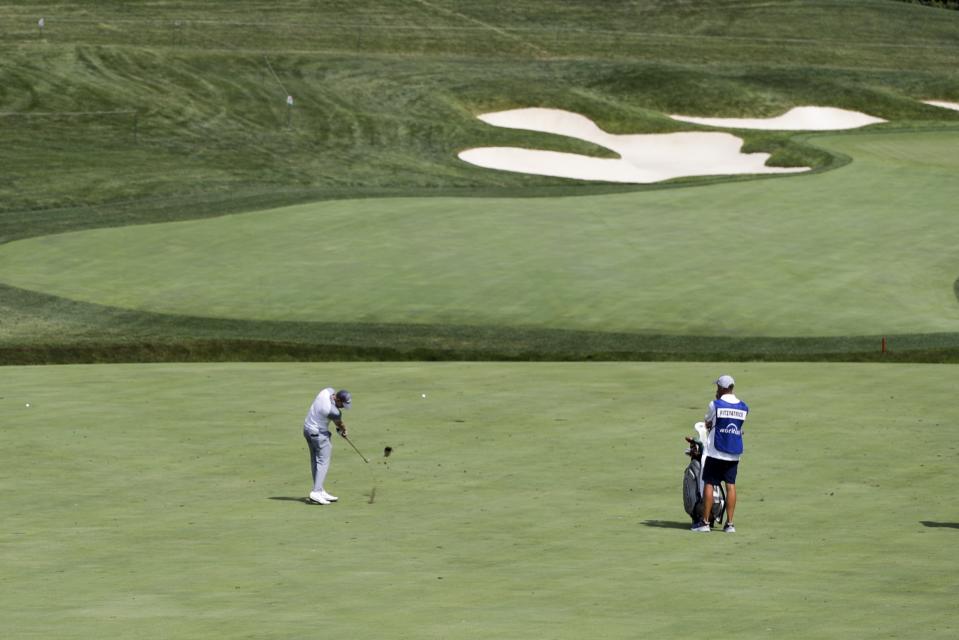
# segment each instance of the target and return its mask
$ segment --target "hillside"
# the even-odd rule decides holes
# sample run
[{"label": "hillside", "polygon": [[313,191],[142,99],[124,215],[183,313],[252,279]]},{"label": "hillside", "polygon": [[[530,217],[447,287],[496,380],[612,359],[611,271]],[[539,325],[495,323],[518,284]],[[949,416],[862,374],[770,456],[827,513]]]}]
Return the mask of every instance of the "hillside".
[{"label": "hillside", "polygon": [[[915,131],[957,126],[959,113],[922,104],[921,99],[959,100],[959,14],[895,1],[670,2],[660,1],[597,3],[582,1],[465,2],[460,0],[302,2],[1,2],[0,16],[0,243],[64,231],[206,217],[331,199],[450,196],[510,198],[625,193],[718,182],[716,178],[686,178],[648,187],[588,183],[479,169],[457,159],[457,151],[474,146],[525,145],[608,157],[607,150],[562,136],[488,127],[474,116],[487,111],[532,106],[561,108],[584,114],[615,134],[688,130],[667,114],[769,117],[796,105],[819,104],[866,112],[891,121],[878,130]],[[202,357],[218,357],[269,340],[285,343],[286,325],[224,326],[201,318],[157,317],[131,309],[102,308],[4,286],[0,302],[7,319],[0,340],[14,359],[107,358],[118,340],[140,358],[161,357],[171,341],[183,347],[184,336],[203,337]],[[829,171],[850,159],[788,132],[743,132],[747,150],[772,153],[771,164]],[[331,347],[343,327],[320,323],[292,331],[313,336],[297,357],[324,354],[394,356],[379,337],[392,330],[350,327],[348,346]],[[514,326],[500,332],[520,337],[508,353],[580,357],[579,349],[542,350],[542,343],[590,344],[595,336],[529,333]],[[406,353],[435,355],[436,328],[422,337],[407,327],[401,330]],[[470,355],[485,341],[475,329],[451,329],[455,353]],[[654,352],[712,354],[678,347],[666,338]],[[741,354],[770,353],[780,349],[764,343],[743,346]],[[596,353],[623,341],[603,335]],[[648,335],[629,354],[650,354]],[[81,326],[60,340],[63,321]],[[271,357],[272,348],[251,347],[256,357]],[[818,344],[810,352],[832,352],[833,346]],[[92,355],[75,344],[94,344]]]},{"label": "hillside", "polygon": [[[0,61],[0,125],[5,142],[0,151],[0,240],[80,226],[187,217],[319,198],[448,191],[468,193],[570,185],[565,181],[479,171],[455,159],[455,151],[471,146],[534,140],[539,147],[602,154],[602,150],[560,137],[493,130],[472,118],[482,111],[519,106],[550,106],[585,113],[609,131],[626,133],[676,130],[663,113],[769,116],[802,102],[863,110],[888,119],[959,121],[959,116],[916,103],[917,98],[957,99],[959,75],[951,63],[959,52],[959,16],[899,2],[710,2],[610,3],[598,12],[590,2],[518,2],[504,10],[499,2],[302,2],[254,3],[0,3],[3,57]],[[829,164],[828,158],[776,136],[754,136],[754,146],[777,153],[772,161]]]}]

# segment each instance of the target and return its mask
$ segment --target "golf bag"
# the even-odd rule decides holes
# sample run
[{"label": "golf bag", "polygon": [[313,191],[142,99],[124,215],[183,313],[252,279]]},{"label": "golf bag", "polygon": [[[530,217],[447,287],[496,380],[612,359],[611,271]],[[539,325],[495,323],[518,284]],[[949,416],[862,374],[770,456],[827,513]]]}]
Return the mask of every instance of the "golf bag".
[{"label": "golf bag", "polygon": [[704,503],[703,497],[702,465],[704,457],[704,448],[703,441],[706,437],[705,425],[698,422],[695,426],[700,438],[685,438],[689,446],[685,452],[690,461],[684,472],[683,487],[683,497],[685,510],[690,517],[693,523],[704,520],[710,523],[721,522],[726,508],[726,495],[722,484],[713,485],[713,497],[712,512],[708,518],[703,516]]}]

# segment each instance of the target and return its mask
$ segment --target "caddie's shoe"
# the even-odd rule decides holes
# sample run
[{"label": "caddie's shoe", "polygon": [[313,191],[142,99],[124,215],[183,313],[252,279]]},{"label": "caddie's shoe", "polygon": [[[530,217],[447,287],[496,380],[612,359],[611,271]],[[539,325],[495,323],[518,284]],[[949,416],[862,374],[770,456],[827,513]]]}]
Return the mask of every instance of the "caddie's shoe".
[{"label": "caddie's shoe", "polygon": [[338,501],[338,497],[331,495],[324,490],[320,492],[320,494],[324,499],[330,502],[334,502]]},{"label": "caddie's shoe", "polygon": [[736,529],[733,523],[727,523],[723,528],[723,532],[728,533],[735,533]]},{"label": "caddie's shoe", "polygon": [[691,531],[696,532],[710,532],[711,530],[709,524],[704,521],[700,521],[691,527]]},{"label": "caddie's shoe", "polygon": [[322,492],[311,492],[309,495],[309,501],[314,504],[327,505],[332,504],[332,502],[324,497]]}]

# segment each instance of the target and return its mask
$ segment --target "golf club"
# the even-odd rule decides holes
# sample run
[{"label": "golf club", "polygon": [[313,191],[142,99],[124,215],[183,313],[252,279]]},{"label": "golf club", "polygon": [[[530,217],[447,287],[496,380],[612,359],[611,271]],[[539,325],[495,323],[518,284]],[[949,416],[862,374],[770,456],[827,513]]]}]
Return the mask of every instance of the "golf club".
[{"label": "golf club", "polygon": [[364,463],[369,463],[369,460],[365,457],[348,437],[348,436],[341,434],[343,438],[347,441],[357,454],[363,459]]}]

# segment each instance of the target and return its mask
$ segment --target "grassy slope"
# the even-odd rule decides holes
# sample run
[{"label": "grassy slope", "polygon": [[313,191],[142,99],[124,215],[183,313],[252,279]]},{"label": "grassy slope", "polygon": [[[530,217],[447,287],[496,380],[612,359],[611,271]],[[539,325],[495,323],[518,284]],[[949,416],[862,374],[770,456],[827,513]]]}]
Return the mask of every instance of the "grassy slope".
[{"label": "grassy slope", "polygon": [[[935,366],[748,364],[731,368],[753,410],[740,478],[739,533],[698,537],[686,531],[680,491],[684,441],[710,396],[710,380],[728,365],[671,364],[176,365],[6,368],[3,375],[0,463],[6,488],[0,550],[5,596],[0,602],[0,635],[13,638],[300,637],[314,632],[321,613],[324,635],[357,638],[583,638],[688,637],[692,583],[721,583],[736,595],[737,615],[723,620],[724,633],[743,638],[955,637],[954,510],[941,498],[949,493],[957,413],[950,367]],[[326,383],[350,387],[357,400],[348,420],[355,443],[372,459],[374,477],[344,442],[336,443],[329,484],[342,502],[329,510],[302,505],[309,478],[299,426],[313,392]],[[387,444],[396,450],[387,466],[381,456]]]},{"label": "grassy slope", "polygon": [[[33,19],[44,7],[0,6],[12,30],[4,42],[0,111],[24,116],[0,119],[5,134],[0,195],[4,215],[0,238],[37,233],[69,214],[57,209],[146,199],[141,213],[126,211],[130,222],[155,215],[150,199],[274,194],[278,200],[388,190],[502,188],[569,183],[477,170],[456,160],[452,151],[469,146],[531,140],[559,149],[582,148],[564,139],[496,130],[474,120],[472,114],[487,109],[543,104],[582,110],[613,131],[652,131],[677,128],[662,113],[771,115],[798,103],[820,103],[872,111],[887,118],[958,120],[959,116],[917,104],[914,98],[959,96],[959,76],[939,60],[955,55],[959,22],[922,9],[893,3],[783,3],[776,6],[714,3],[709,11],[692,4],[621,4],[609,17],[584,3],[521,3],[504,12],[498,3],[274,3],[266,16],[262,5],[219,2],[192,10],[161,3],[59,4],[49,10],[45,40],[37,39]],[[35,114],[139,110],[135,145],[132,115],[51,118]],[[347,34],[360,28],[385,32],[356,44]],[[559,33],[563,44],[545,54],[522,44],[528,40],[543,48]],[[286,93],[296,96],[291,128],[287,128]],[[176,19],[189,32],[180,39],[167,37]],[[413,46],[411,33],[431,45],[423,50]],[[39,230],[24,229],[24,221],[39,225]]]},{"label": "grassy slope", "polygon": [[11,285],[105,305],[172,314],[267,321],[501,326],[682,335],[827,336],[957,332],[959,313],[952,287],[959,265],[950,255],[956,227],[951,205],[959,200],[954,178],[958,165],[959,130],[951,133],[858,134],[817,138],[818,143],[855,157],[855,163],[840,170],[815,176],[633,194],[523,201],[512,199],[373,199],[311,205],[204,221],[92,231],[14,243],[0,250],[0,268]]},{"label": "grassy slope", "polygon": [[[480,170],[456,161],[454,150],[473,145],[529,143],[539,147],[593,153],[603,151],[567,139],[488,128],[472,118],[483,110],[532,105],[561,106],[588,114],[612,132],[675,130],[663,113],[772,115],[798,103],[831,104],[911,121],[957,122],[959,115],[918,104],[915,97],[957,99],[959,75],[942,61],[954,59],[959,23],[951,15],[893,2],[750,3],[622,3],[606,14],[585,3],[489,3],[423,2],[251,3],[211,2],[192,7],[176,3],[0,3],[4,27],[0,65],[0,111],[21,114],[0,119],[5,144],[0,149],[0,241],[80,228],[190,218],[320,199],[388,195],[565,195],[630,190]],[[748,135],[749,149],[775,151],[774,162],[831,166],[837,159],[780,134]],[[0,301],[21,324],[52,326],[76,323],[76,319],[42,315],[51,308],[70,306],[8,291]],[[166,319],[145,315],[120,323],[134,342],[179,340]],[[117,313],[88,308],[80,334],[111,343]],[[42,114],[95,110],[137,110],[136,131],[132,115],[50,117]],[[217,333],[217,324],[193,319],[195,332],[229,341],[236,332]],[[376,335],[356,336],[350,343],[386,353]],[[285,96],[289,91],[297,100],[288,128]],[[36,15],[48,19],[43,38],[37,36]],[[260,337],[274,328],[261,326],[240,331]],[[46,342],[42,331],[18,344]],[[529,339],[527,351],[539,350],[539,340]]]}]

